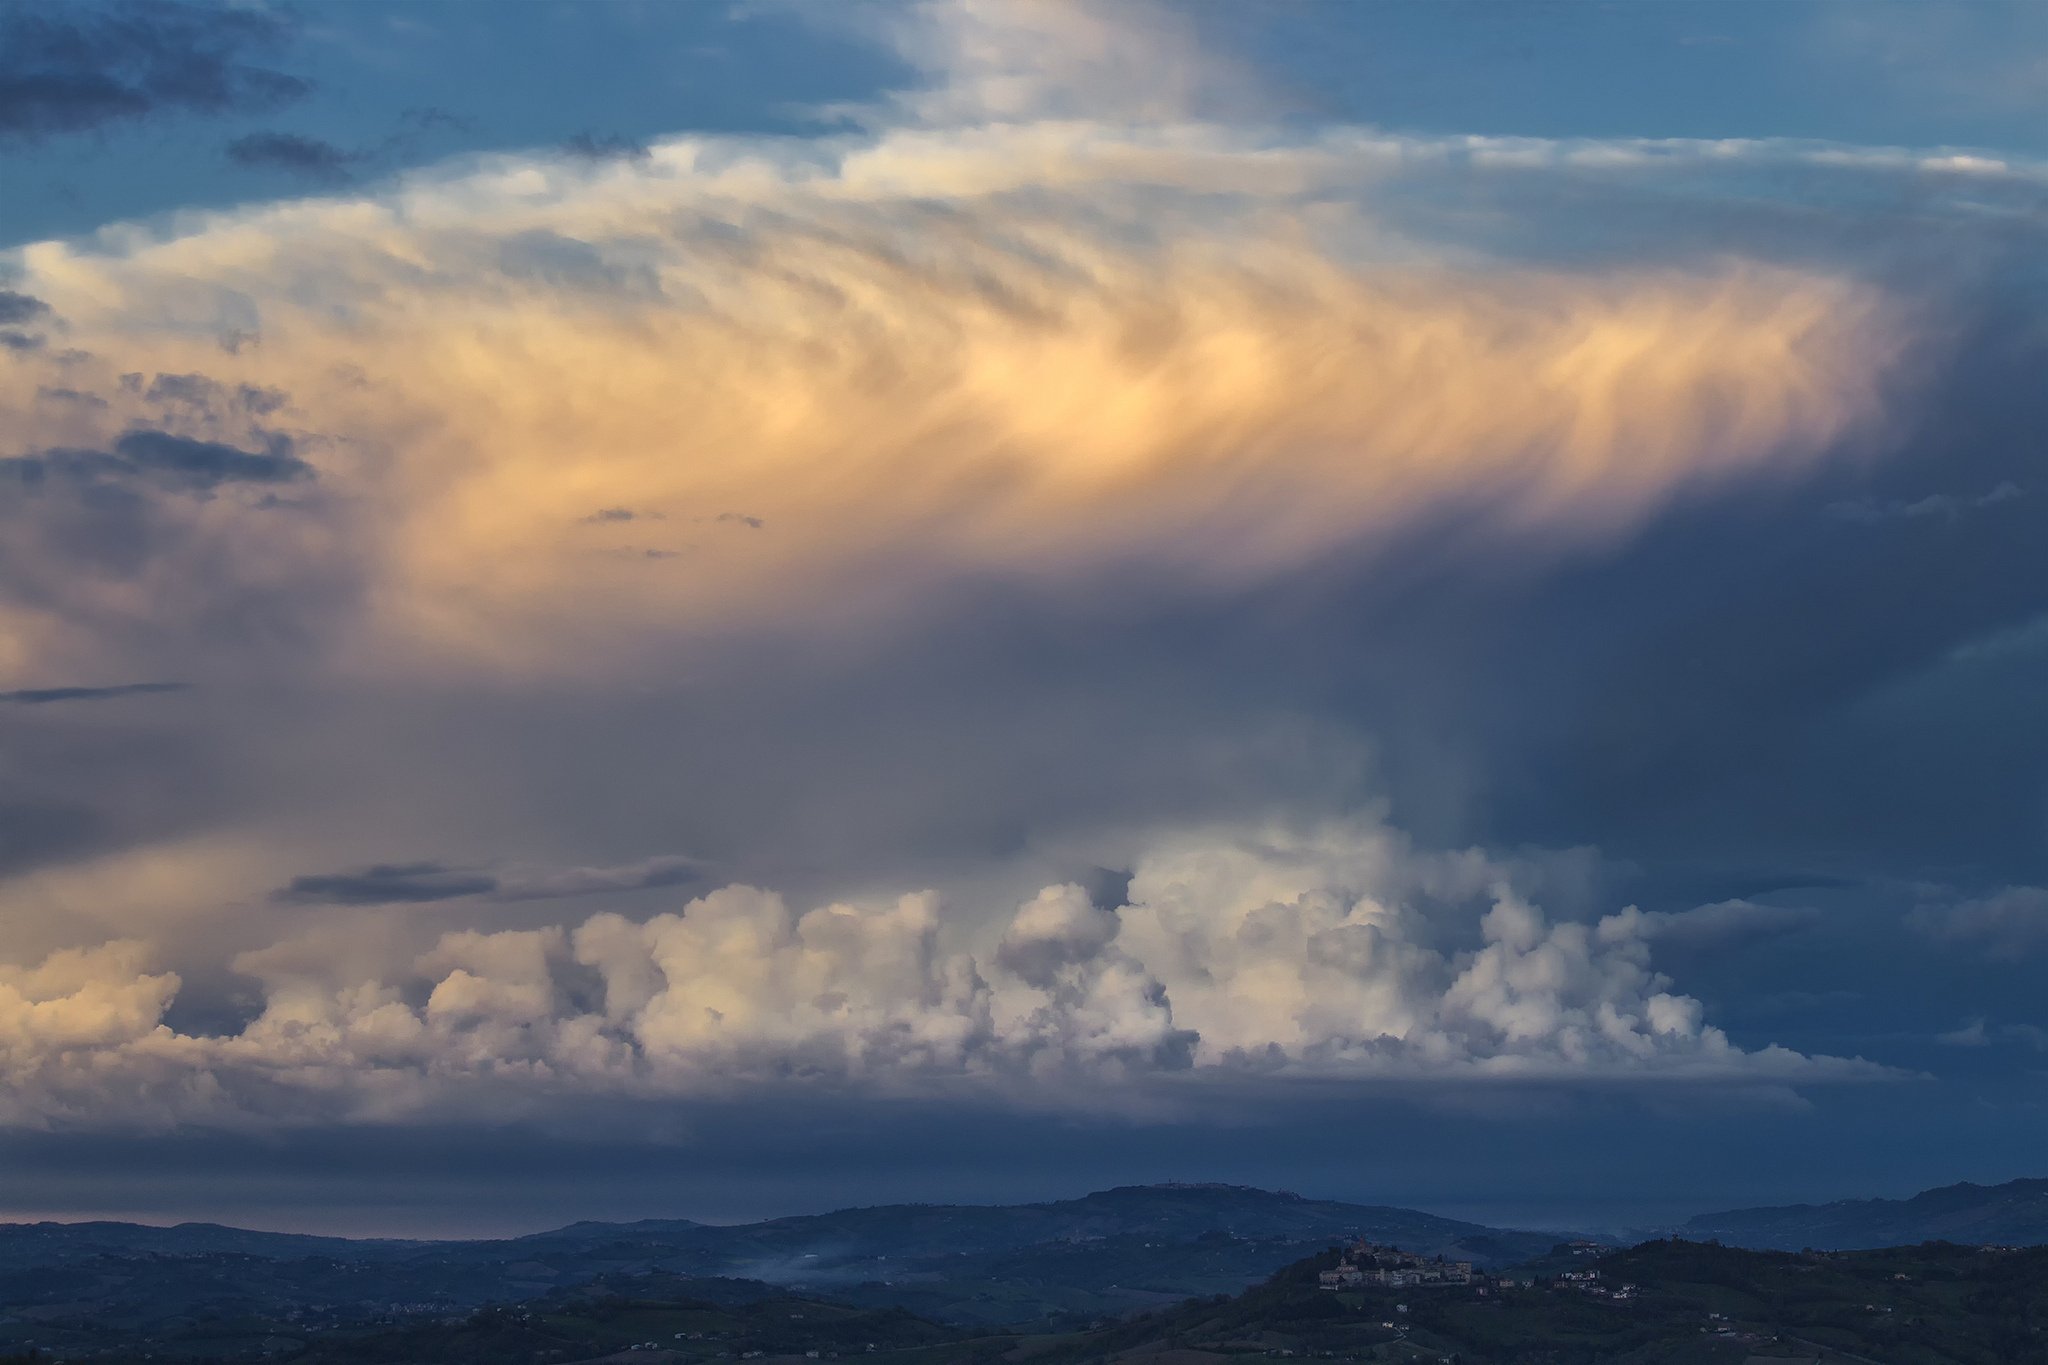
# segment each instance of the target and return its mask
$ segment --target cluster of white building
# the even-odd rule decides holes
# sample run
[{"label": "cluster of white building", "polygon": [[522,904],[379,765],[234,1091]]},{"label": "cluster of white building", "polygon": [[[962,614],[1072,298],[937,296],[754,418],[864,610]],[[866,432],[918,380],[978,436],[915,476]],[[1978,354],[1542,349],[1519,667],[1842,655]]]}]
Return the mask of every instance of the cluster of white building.
[{"label": "cluster of white building", "polygon": [[1557,1277],[1560,1284],[1595,1297],[1604,1297],[1619,1301],[1625,1301],[1635,1298],[1638,1292],[1636,1285],[1628,1282],[1616,1283],[1603,1282],[1599,1269],[1589,1269],[1582,1271],[1565,1271]]}]

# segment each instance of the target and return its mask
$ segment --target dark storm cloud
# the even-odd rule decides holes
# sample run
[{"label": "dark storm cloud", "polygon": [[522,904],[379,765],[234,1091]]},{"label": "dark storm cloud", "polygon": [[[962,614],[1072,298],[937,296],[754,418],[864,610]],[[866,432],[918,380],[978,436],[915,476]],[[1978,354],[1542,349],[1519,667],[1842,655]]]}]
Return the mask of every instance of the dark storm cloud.
[{"label": "dark storm cloud", "polygon": [[46,315],[50,312],[49,306],[41,300],[30,295],[0,288],[0,324],[10,325],[23,323]]},{"label": "dark storm cloud", "polygon": [[363,155],[322,139],[296,134],[276,132],[261,132],[243,136],[228,143],[224,150],[228,161],[245,168],[275,170],[330,184],[346,181],[355,167],[364,160]]},{"label": "dark storm cloud", "polygon": [[0,703],[20,705],[39,705],[62,702],[97,701],[133,696],[188,691],[191,685],[183,682],[141,682],[106,686],[72,686],[16,690],[0,692]]},{"label": "dark storm cloud", "polygon": [[[1979,318],[1893,415],[1888,458],[1826,467],[1796,496],[1766,489],[1682,509],[1614,556],[1488,601],[1437,603],[1461,624],[1447,634],[1461,658],[1418,644],[1429,664],[1392,696],[1373,688],[1345,700],[1346,708],[1403,706],[1421,731],[1452,735],[1480,772],[1467,838],[1599,843],[1604,852],[1667,869],[1687,865],[1725,877],[1762,866],[1853,879],[1875,875],[1997,884],[2048,880],[2038,822],[2041,773],[2048,765],[2048,729],[2037,700],[2048,679],[2048,653],[2026,647],[1978,650],[2048,614],[2048,510],[2038,498],[2000,491],[2038,477],[2038,432],[2048,420],[2048,400],[2035,381],[2048,350],[2010,304],[1966,297],[1949,302],[1954,315]],[[1420,746],[1411,780],[1428,783],[1435,754]],[[1928,487],[1982,490],[1931,504]],[[1370,660],[1345,660],[1346,673],[1370,680]],[[1854,519],[1819,510],[1847,505],[1861,509]]]},{"label": "dark storm cloud", "polygon": [[356,872],[295,877],[288,885],[272,893],[272,900],[282,903],[367,905],[371,904],[424,903],[482,895],[497,889],[497,878],[478,872],[452,869],[431,861],[401,864],[377,864]]},{"label": "dark storm cloud", "polygon": [[312,467],[292,454],[295,445],[289,437],[273,433],[263,451],[248,451],[232,445],[180,436],[160,430],[142,429],[124,434],[114,442],[112,451],[54,448],[35,455],[0,458],[0,474],[29,489],[60,482],[86,486],[147,476],[186,490],[202,492],[235,483],[274,484],[312,479]]},{"label": "dark storm cloud", "polygon": [[353,872],[299,876],[272,893],[271,900],[280,903],[353,905],[419,903],[468,898],[483,898],[499,902],[533,901],[674,887],[702,880],[703,869],[695,860],[676,856],[661,856],[619,866],[548,868],[512,868],[494,872],[473,868],[463,869],[432,862],[375,865]]},{"label": "dark storm cloud", "polygon": [[277,13],[261,9],[181,3],[177,0],[136,0],[106,5],[36,3],[18,0],[0,7],[0,136],[31,138],[86,131],[178,112],[217,115],[270,109],[307,93],[308,81],[262,63],[280,52],[293,37],[294,24]]}]

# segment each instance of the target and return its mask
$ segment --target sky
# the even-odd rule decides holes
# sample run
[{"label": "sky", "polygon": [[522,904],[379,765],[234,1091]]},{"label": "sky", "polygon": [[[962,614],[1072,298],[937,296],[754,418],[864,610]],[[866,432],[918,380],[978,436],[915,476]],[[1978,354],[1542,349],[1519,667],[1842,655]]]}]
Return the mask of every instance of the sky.
[{"label": "sky", "polygon": [[192,1219],[356,1234],[487,1235],[602,1217],[738,1219],[897,1200],[1019,1201],[1155,1180],[1222,1180],[1544,1227],[1639,1228],[1709,1210],[2036,1176],[2048,1119],[2048,503],[2047,499],[2048,11],[2038,5],[1034,0],[0,5],[0,1218]]}]

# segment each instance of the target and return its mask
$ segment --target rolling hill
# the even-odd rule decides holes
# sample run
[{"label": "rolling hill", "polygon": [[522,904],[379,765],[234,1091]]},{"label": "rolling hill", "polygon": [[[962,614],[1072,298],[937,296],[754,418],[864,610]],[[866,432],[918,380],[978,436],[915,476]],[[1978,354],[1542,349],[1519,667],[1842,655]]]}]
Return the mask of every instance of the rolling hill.
[{"label": "rolling hill", "polygon": [[1709,1238],[1744,1247],[1794,1250],[1807,1247],[1831,1249],[1892,1246],[1939,1240],[1964,1244],[2025,1245],[2048,1244],[2048,1179],[2022,1179],[1992,1186],[1961,1183],[1922,1192],[1907,1199],[1857,1199],[1820,1204],[1753,1208],[1701,1215],[1682,1225],[1681,1235],[1697,1240]]},{"label": "rolling hill", "polygon": [[[1525,1259],[1551,1247],[1555,1236],[1494,1229],[1403,1209],[1305,1199],[1295,1195],[1220,1185],[1122,1187],[1069,1200],[1014,1206],[892,1205],[722,1227],[679,1220],[580,1224],[510,1239],[436,1242],[358,1241],[262,1233],[194,1223],[166,1229],[116,1223],[0,1225],[0,1314],[21,1324],[96,1321],[136,1331],[204,1315],[337,1325],[424,1314],[450,1314],[529,1299],[604,1279],[658,1274],[694,1280],[745,1280],[838,1299],[866,1309],[901,1308],[942,1322],[994,1326],[1115,1316],[1203,1295],[1236,1293],[1279,1267],[1342,1239],[1363,1236],[1489,1266]],[[34,1338],[26,1329],[0,1340]]]}]

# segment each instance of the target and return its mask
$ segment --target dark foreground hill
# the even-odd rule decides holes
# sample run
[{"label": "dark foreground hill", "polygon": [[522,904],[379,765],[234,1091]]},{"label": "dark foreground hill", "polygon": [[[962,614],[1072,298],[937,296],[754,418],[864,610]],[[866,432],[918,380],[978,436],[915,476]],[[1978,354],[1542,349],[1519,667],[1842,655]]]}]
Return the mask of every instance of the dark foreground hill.
[{"label": "dark foreground hill", "polygon": [[1946,1245],[1859,1252],[1777,1253],[1662,1240],[1602,1256],[1560,1248],[1557,1275],[1522,1274],[1474,1286],[1333,1291],[1318,1288],[1318,1273],[1336,1262],[1334,1250],[1290,1265],[1251,1290],[1065,1331],[1003,1332],[940,1324],[906,1312],[787,1295],[768,1286],[651,1276],[590,1284],[513,1307],[400,1326],[321,1329],[251,1320],[210,1326],[210,1339],[170,1330],[125,1346],[103,1340],[88,1348],[103,1365],[206,1359],[312,1365],[687,1365],[740,1358],[789,1365],[812,1359],[855,1358],[883,1365],[1225,1365],[1255,1357],[1471,1365],[1735,1365],[1762,1360],[1853,1365],[2039,1365],[2048,1359],[2048,1250],[1994,1252]]},{"label": "dark foreground hill", "polygon": [[59,1340],[70,1323],[136,1334],[197,1320],[293,1323],[322,1328],[423,1315],[465,1314],[484,1305],[520,1302],[606,1278],[663,1275],[689,1280],[746,1280],[877,1309],[902,1308],[945,1322],[991,1326],[1115,1316],[1200,1295],[1234,1293],[1335,1240],[1363,1236],[1488,1265],[1525,1259],[1552,1245],[1551,1236],[1498,1230],[1402,1209],[1354,1205],[1228,1186],[1124,1187],[1071,1200],[1007,1207],[898,1205],[721,1227],[679,1220],[580,1224],[527,1237],[469,1242],[367,1242],[261,1233],[198,1224],[166,1229],[123,1224],[0,1225],[0,1343]]},{"label": "dark foreground hill", "polygon": [[1935,1240],[1974,1244],[2033,1245],[2048,1243],[2048,1179],[2023,1179],[1989,1187],[1965,1183],[1929,1190],[1904,1200],[1862,1199],[1821,1204],[1745,1209],[1702,1215],[1683,1225],[1682,1235],[1697,1240],[1712,1239],[1753,1248],[1862,1248],[1903,1245]]}]

